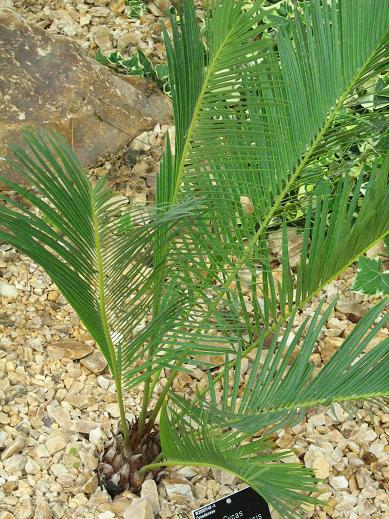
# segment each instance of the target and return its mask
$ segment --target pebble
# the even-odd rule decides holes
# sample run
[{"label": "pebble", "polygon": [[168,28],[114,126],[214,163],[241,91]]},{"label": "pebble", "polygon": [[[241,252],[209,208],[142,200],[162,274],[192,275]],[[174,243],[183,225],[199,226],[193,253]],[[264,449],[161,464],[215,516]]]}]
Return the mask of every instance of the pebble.
[{"label": "pebble", "polygon": [[109,388],[110,384],[110,383],[109,379],[106,378],[101,375],[100,375],[97,377],[97,381],[99,385],[102,389],[106,390]]},{"label": "pebble", "polygon": [[93,347],[85,342],[83,342],[72,340],[63,340],[63,341],[55,343],[50,344],[47,349],[47,352],[50,358],[61,360],[64,359],[69,359],[76,360],[81,359],[94,351]]},{"label": "pebble", "polygon": [[[97,516],[98,519],[114,519],[116,517],[115,513],[108,511],[104,511],[106,512],[99,513]],[[137,517],[136,519],[138,519]]]},{"label": "pebble", "polygon": [[118,404],[114,403],[110,403],[112,404],[108,404],[106,407],[107,412],[114,418],[119,418],[120,416],[120,412]]},{"label": "pebble", "polygon": [[140,499],[132,504],[123,514],[123,519],[154,519],[154,515],[152,506],[147,499]]},{"label": "pebble", "polygon": [[313,462],[312,464],[312,468],[314,469],[316,477],[321,479],[325,479],[329,477],[330,471],[330,466],[327,460],[322,456],[318,456]]},{"label": "pebble", "polygon": [[331,477],[330,475],[329,481],[331,486],[336,490],[340,490],[344,489],[348,487],[348,480],[343,476],[339,476]]},{"label": "pebble", "polygon": [[5,460],[3,464],[4,466],[5,471],[10,474],[17,474],[21,473],[24,469],[27,461],[26,456],[20,454],[16,454]]},{"label": "pebble", "polygon": [[92,429],[89,433],[89,441],[94,444],[98,444],[101,440],[103,438],[104,434],[100,427],[96,427],[98,428]]},{"label": "pebble", "polygon": [[40,498],[37,498],[35,512],[33,519],[52,519],[52,515],[50,507],[46,500],[42,497],[38,497]]},{"label": "pebble", "polygon": [[172,478],[173,479],[164,479],[164,486],[166,490],[167,495],[173,500],[177,495],[183,497],[189,501],[193,501],[194,499],[192,489],[189,482],[185,480],[176,479]]},{"label": "pebble", "polygon": [[141,498],[148,500],[151,505],[154,512],[158,514],[160,512],[160,508],[159,497],[157,488],[156,484],[154,480],[149,479],[144,481],[142,485],[141,492]]},{"label": "pebble", "polygon": [[106,28],[102,27],[97,30],[94,34],[94,39],[96,43],[96,44],[102,51],[107,50],[112,48],[112,44],[111,35],[110,31]]},{"label": "pebble", "polygon": [[12,299],[17,297],[18,295],[18,291],[16,287],[12,285],[7,284],[9,283],[0,282],[0,296]]},{"label": "pebble", "polygon": [[48,437],[46,441],[46,447],[50,455],[55,454],[55,453],[64,449],[68,443],[66,435],[61,431],[58,431],[51,433]]},{"label": "pebble", "polygon": [[18,436],[13,443],[2,452],[1,456],[1,460],[5,460],[9,458],[15,454],[18,454],[24,448],[26,441],[24,436]]},{"label": "pebble", "polygon": [[90,371],[95,374],[98,375],[103,372],[106,368],[108,363],[102,353],[98,351],[94,351],[92,354],[87,356],[79,362],[84,366]]},{"label": "pebble", "polygon": [[39,464],[34,460],[30,457],[28,457],[25,466],[25,470],[27,474],[37,474],[41,469]]}]

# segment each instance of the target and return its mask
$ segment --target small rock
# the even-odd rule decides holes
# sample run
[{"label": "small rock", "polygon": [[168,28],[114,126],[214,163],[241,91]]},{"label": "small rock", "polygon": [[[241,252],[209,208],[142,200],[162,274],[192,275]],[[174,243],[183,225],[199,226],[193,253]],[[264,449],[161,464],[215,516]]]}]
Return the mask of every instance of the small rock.
[{"label": "small rock", "polygon": [[59,292],[56,290],[51,290],[53,291],[49,291],[47,295],[47,299],[50,301],[57,301],[57,300],[59,296]]},{"label": "small rock", "polygon": [[106,511],[99,514],[98,514],[97,518],[100,519],[113,519],[117,516],[112,512],[110,511]]},{"label": "small rock", "polygon": [[108,404],[106,407],[107,412],[114,418],[118,418],[120,417],[120,413],[118,404],[114,403],[110,403],[112,404]]},{"label": "small rock", "polygon": [[172,478],[170,479],[165,479],[164,484],[168,498],[172,498],[176,495],[183,496],[189,501],[193,501],[194,497],[192,491],[191,486],[188,481]]},{"label": "small rock", "polygon": [[81,359],[85,357],[89,354],[94,351],[94,348],[90,345],[84,342],[72,340],[63,340],[63,341],[55,343],[50,344],[47,349],[48,356],[54,359],[65,359],[77,360]]},{"label": "small rock", "polygon": [[52,519],[52,514],[49,505],[43,497],[39,497],[41,498],[37,498],[36,505],[35,514],[33,519]]},{"label": "small rock", "polygon": [[92,399],[88,396],[87,395],[71,394],[66,394],[63,400],[64,401],[70,404],[71,406],[81,410],[87,409],[92,403]]},{"label": "small rock", "polygon": [[61,431],[57,431],[52,433],[47,437],[46,444],[47,449],[51,455],[59,451],[64,449],[68,443],[66,435]]},{"label": "small rock", "polygon": [[6,425],[10,423],[10,419],[7,414],[3,413],[5,412],[0,412],[0,424],[5,425]]},{"label": "small rock", "polygon": [[0,511],[0,519],[15,519],[15,516],[9,512],[4,511]]},{"label": "small rock", "polygon": [[198,475],[198,472],[193,468],[189,466],[183,466],[176,471],[179,475],[184,477],[186,479],[190,479]]},{"label": "small rock", "polygon": [[308,423],[312,424],[313,426],[317,427],[321,426],[326,425],[326,422],[325,415],[322,413],[318,414],[316,414],[312,416],[308,419]]},{"label": "small rock", "polygon": [[9,458],[15,454],[17,454],[24,448],[25,444],[25,438],[22,436],[18,436],[13,443],[2,452],[1,458],[3,461]]},{"label": "small rock", "polygon": [[[3,8],[13,8],[14,6],[13,0],[0,0],[0,7]],[[2,516],[0,519],[3,519]]]},{"label": "small rock", "polygon": [[96,427],[98,428],[92,429],[89,433],[89,441],[95,445],[99,443],[103,436],[103,432],[100,427]]},{"label": "small rock", "polygon": [[88,434],[89,436],[90,431],[98,426],[97,422],[88,421],[84,420],[71,420],[65,424],[64,427],[65,430],[70,432],[74,432],[84,434]]},{"label": "small rock", "polygon": [[367,312],[369,308],[366,303],[347,303],[345,304],[338,304],[336,308],[340,312],[347,317],[347,319],[353,323],[358,323]]},{"label": "small rock", "polygon": [[[220,480],[223,485],[230,485],[232,486],[237,484],[238,480],[238,478],[233,474],[229,472],[223,471],[221,471],[221,476]],[[283,461],[285,462],[285,457]],[[297,461],[298,462],[299,462],[298,458]]]},{"label": "small rock", "polygon": [[327,414],[336,422],[338,422],[342,423],[346,421],[349,415],[344,410],[342,406],[336,402],[332,405],[332,407],[328,412]]},{"label": "small rock", "polygon": [[357,502],[357,497],[351,494],[347,493],[342,493],[342,497],[338,497],[337,500],[337,504],[335,505],[335,509],[339,511],[351,510],[356,504]]},{"label": "small rock", "polygon": [[50,457],[50,453],[48,451],[45,445],[41,444],[37,446],[35,450],[36,454],[37,457],[41,458],[45,458]]},{"label": "small rock", "polygon": [[80,363],[88,369],[94,374],[98,375],[104,371],[107,366],[107,361],[104,356],[100,351],[94,351],[93,353],[82,359]]},{"label": "small rock", "polygon": [[31,519],[33,515],[33,511],[31,501],[29,498],[24,498],[19,501],[19,502],[14,511],[15,511],[16,517],[19,519]]},{"label": "small rock", "polygon": [[336,490],[341,490],[347,488],[348,488],[348,483],[347,479],[343,476],[336,476],[334,477],[330,477],[329,481],[331,486]]},{"label": "small rock", "polygon": [[330,469],[329,463],[327,461],[323,456],[319,456],[313,461],[312,466],[313,470],[314,469],[316,477],[320,479],[325,479],[329,477]]},{"label": "small rock", "polygon": [[101,375],[100,374],[97,378],[97,381],[99,385],[102,389],[107,390],[109,387],[110,383],[109,379],[106,378]]},{"label": "small rock", "polygon": [[94,493],[99,485],[98,479],[95,473],[93,476],[91,476],[81,489],[82,492],[86,494],[94,494]]},{"label": "small rock", "polygon": [[80,27],[88,26],[91,20],[91,16],[89,14],[85,13],[81,13],[80,16],[79,23]]},{"label": "small rock", "polygon": [[30,457],[28,457],[27,460],[25,467],[25,470],[27,474],[37,474],[39,471],[40,473],[40,465],[34,460]]},{"label": "small rock", "polygon": [[66,477],[68,474],[68,470],[64,464],[60,463],[53,463],[51,466],[51,472],[57,477]]},{"label": "small rock", "polygon": [[16,298],[18,294],[18,292],[17,288],[4,282],[0,282],[0,296],[10,298]]},{"label": "small rock", "polygon": [[328,362],[330,359],[338,350],[343,343],[344,339],[337,337],[326,337],[322,343],[319,347],[321,355],[322,358],[324,362]]},{"label": "small rock", "polygon": [[145,499],[140,499],[132,504],[123,514],[123,519],[154,519],[154,515],[152,505]]},{"label": "small rock", "polygon": [[86,505],[88,501],[88,498],[82,493],[77,493],[73,498],[69,500],[69,507],[72,509],[76,509],[77,507]]},{"label": "small rock", "polygon": [[4,470],[10,474],[16,474],[20,473],[24,470],[26,462],[26,457],[20,454],[16,454],[4,461]]},{"label": "small rock", "polygon": [[160,512],[160,508],[159,497],[157,487],[155,481],[151,479],[143,481],[145,482],[142,484],[141,493],[141,497],[149,501],[151,505],[154,512],[158,514]]},{"label": "small rock", "polygon": [[107,28],[103,27],[99,27],[94,34],[94,39],[97,46],[102,50],[108,50],[112,48],[112,44],[111,35],[110,31]]}]

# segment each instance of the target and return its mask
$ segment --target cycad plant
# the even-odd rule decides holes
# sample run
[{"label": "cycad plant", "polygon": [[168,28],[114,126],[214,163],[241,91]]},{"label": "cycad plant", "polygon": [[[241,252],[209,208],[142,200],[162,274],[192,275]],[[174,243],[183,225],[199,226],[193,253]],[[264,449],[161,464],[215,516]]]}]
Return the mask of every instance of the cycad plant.
[{"label": "cycad plant", "polygon": [[[297,326],[297,314],[325,286],[389,231],[389,156],[382,151],[382,136],[385,128],[382,114],[355,109],[359,96],[366,95],[372,79],[387,71],[389,13],[387,0],[315,0],[293,2],[285,17],[264,6],[264,1],[214,0],[207,2],[204,25],[199,28],[192,0],[187,0],[178,14],[171,17],[172,37],[164,29],[176,128],[174,154],[169,141],[162,161],[153,205],[145,208],[129,206],[105,187],[104,179],[92,186],[70,148],[54,133],[28,132],[25,149],[15,147],[12,164],[34,188],[30,191],[5,179],[5,183],[20,196],[7,198],[0,210],[0,237],[39,263],[61,290],[105,355],[117,388],[122,430],[107,448],[100,465],[101,476],[111,493],[130,485],[137,489],[146,473],[165,465],[206,465],[234,473],[271,503],[284,518],[299,517],[302,504],[316,502],[310,495],[317,483],[313,472],[298,464],[279,463],[287,453],[279,453],[272,443],[272,433],[301,419],[306,409],[338,402],[347,406],[365,399],[378,406],[388,397],[389,339],[367,348],[384,323],[385,301],[381,302],[360,321],[328,363],[319,370],[309,361],[322,329],[335,304],[320,303],[315,313]],[[190,397],[173,391],[173,382],[180,371],[190,372],[194,365],[204,368],[208,378],[207,386],[195,389]],[[126,421],[123,394],[141,383],[144,387],[142,412],[133,424]],[[290,241],[297,232],[302,243],[299,261],[289,255]],[[280,257],[272,255],[270,243],[278,236]],[[154,391],[163,371],[168,374],[161,392]],[[250,353],[249,371],[241,378],[242,367]],[[364,151],[359,155],[350,152],[357,146]]]}]

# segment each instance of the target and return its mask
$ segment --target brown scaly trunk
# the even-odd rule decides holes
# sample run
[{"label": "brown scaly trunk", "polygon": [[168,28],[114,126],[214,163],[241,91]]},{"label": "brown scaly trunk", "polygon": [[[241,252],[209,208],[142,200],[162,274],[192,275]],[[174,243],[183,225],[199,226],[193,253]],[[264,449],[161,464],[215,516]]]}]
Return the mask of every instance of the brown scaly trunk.
[{"label": "brown scaly trunk", "polygon": [[161,448],[159,438],[159,433],[154,428],[146,427],[141,439],[137,441],[138,422],[136,421],[129,425],[131,442],[129,453],[125,453],[123,438],[121,432],[112,435],[100,457],[99,465],[97,470],[100,482],[106,489],[112,498],[127,489],[135,493],[139,491],[144,480],[146,474],[139,472],[142,467],[153,462],[157,456],[161,453]]}]

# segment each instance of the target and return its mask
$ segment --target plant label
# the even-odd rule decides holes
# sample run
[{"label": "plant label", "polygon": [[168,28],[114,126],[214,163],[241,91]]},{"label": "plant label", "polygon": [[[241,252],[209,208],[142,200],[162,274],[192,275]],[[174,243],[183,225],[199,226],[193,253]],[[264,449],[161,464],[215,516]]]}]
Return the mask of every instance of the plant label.
[{"label": "plant label", "polygon": [[232,494],[202,507],[192,512],[193,519],[272,519],[268,505],[265,500],[249,487],[245,489]]}]

